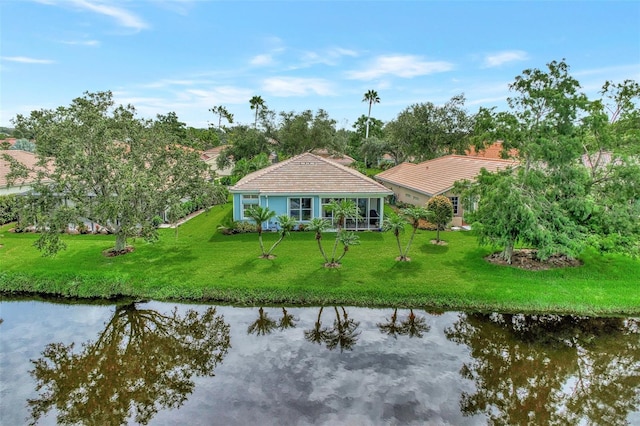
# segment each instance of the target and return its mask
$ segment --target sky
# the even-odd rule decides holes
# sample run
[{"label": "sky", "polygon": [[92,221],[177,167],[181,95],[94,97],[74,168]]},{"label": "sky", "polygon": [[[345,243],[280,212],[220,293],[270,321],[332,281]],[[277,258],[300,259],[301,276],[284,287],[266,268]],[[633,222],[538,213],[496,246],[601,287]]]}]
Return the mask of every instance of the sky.
[{"label": "sky", "polygon": [[372,106],[371,116],[387,123],[412,104],[430,102],[440,106],[456,95],[464,94],[466,111],[474,114],[482,106],[508,111],[509,84],[526,69],[545,69],[548,62],[565,60],[587,95],[594,99],[605,81],[621,82],[629,78],[640,82],[640,1],[231,1],[181,0],[1,0],[0,5],[0,126],[10,126],[15,115],[67,105],[85,92],[112,91],[117,104],[133,104],[142,119],[173,112],[189,126],[203,128],[218,121],[209,108],[224,105],[238,124],[252,124],[254,115],[248,100],[261,95],[269,109],[278,112],[326,111],[339,128],[348,128],[369,109],[362,96],[369,90],[376,90],[381,102]]}]

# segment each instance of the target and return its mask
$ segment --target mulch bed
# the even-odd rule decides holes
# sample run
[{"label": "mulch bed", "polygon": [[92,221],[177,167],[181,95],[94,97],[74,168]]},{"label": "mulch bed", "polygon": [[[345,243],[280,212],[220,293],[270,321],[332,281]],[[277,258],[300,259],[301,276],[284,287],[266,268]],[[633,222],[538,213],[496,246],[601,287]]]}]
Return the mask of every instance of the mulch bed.
[{"label": "mulch bed", "polygon": [[485,257],[487,261],[494,264],[510,266],[526,270],[545,270],[557,268],[576,267],[583,265],[581,260],[571,258],[565,255],[553,255],[543,261],[536,257],[538,251],[531,249],[523,249],[519,250],[515,250],[512,256],[512,264],[510,265],[507,262],[500,258],[500,253],[494,253]]},{"label": "mulch bed", "polygon": [[114,257],[122,255],[133,252],[135,247],[131,246],[127,246],[125,249],[121,250],[117,250],[111,249],[105,250],[102,252],[103,256],[108,257]]}]

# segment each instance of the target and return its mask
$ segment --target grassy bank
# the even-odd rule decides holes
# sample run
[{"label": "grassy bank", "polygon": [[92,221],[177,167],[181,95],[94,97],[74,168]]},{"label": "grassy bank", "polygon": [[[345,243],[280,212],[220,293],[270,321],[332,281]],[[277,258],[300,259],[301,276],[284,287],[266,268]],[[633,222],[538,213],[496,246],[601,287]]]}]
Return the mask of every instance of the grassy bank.
[{"label": "grassy bank", "polygon": [[[141,240],[132,241],[135,252],[110,259],[100,253],[113,245],[114,237],[98,235],[64,236],[69,248],[53,258],[43,258],[32,245],[36,235],[8,233],[8,225],[0,228],[0,290],[3,295],[38,294],[84,298],[113,298],[121,296],[159,300],[210,301],[249,305],[270,304],[337,304],[367,306],[427,307],[460,310],[483,310],[593,314],[640,314],[640,261],[621,256],[604,256],[591,252],[585,253],[583,267],[540,271],[527,271],[489,264],[482,258],[492,250],[478,246],[475,238],[470,232],[447,232],[442,234],[448,246],[434,246],[428,242],[436,236],[434,232],[420,231],[415,239],[408,263],[396,262],[397,249],[394,237],[388,233],[369,232],[360,234],[361,244],[351,248],[339,269],[324,269],[313,233],[294,232],[274,251],[278,258],[271,260],[260,259],[257,234],[223,236],[215,229],[229,214],[231,205],[216,207],[181,226],[177,238],[173,229],[162,229],[159,242],[150,245]],[[277,235],[265,234],[265,245],[274,242]],[[333,234],[326,234],[324,244],[330,250]]]}]

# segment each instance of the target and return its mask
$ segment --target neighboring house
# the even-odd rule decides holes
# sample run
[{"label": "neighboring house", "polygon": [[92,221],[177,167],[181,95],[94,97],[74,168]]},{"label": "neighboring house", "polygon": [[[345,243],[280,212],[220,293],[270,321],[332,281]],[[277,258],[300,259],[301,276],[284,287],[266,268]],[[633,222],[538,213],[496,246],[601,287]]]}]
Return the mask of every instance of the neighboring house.
[{"label": "neighboring house", "polygon": [[[479,151],[476,151],[475,147],[471,146],[465,153],[465,155],[469,156],[486,158],[493,159],[503,159],[502,154],[503,149],[503,145],[502,141],[497,141]],[[512,159],[518,157],[518,151],[515,149],[510,149],[507,154],[507,158]]]},{"label": "neighboring house", "polygon": [[[304,153],[247,175],[230,188],[233,198],[233,219],[237,221],[248,220],[247,210],[256,205],[269,208],[279,214],[286,214],[296,219],[303,224],[318,217],[331,221],[334,227],[332,215],[327,207],[332,200],[351,199],[359,206],[361,218],[354,220],[348,220],[343,225],[345,229],[358,230],[379,230],[382,225],[384,201],[385,197],[394,194],[389,189],[355,170],[314,154]],[[271,229],[276,229],[276,221],[265,225]]]},{"label": "neighboring house", "polygon": [[221,177],[230,176],[233,169],[233,165],[232,164],[227,167],[223,169],[219,169],[217,165],[217,160],[220,155],[222,151],[226,146],[223,145],[203,151],[200,157],[205,163],[209,165],[211,171],[213,171],[217,177]]},{"label": "neighboring house", "polygon": [[456,155],[448,155],[417,164],[411,163],[403,163],[376,175],[375,179],[394,192],[396,201],[419,206],[424,206],[431,197],[438,195],[445,195],[451,199],[454,210],[453,226],[463,226],[463,209],[458,194],[451,192],[455,182],[461,180],[474,180],[482,168],[492,172],[518,164],[512,160],[508,160]]},{"label": "neighboring house", "polygon": [[26,151],[18,150],[0,150],[0,195],[17,194],[26,192],[32,189],[31,185],[35,180],[35,175],[33,174],[29,175],[26,179],[17,179],[10,186],[8,180],[8,175],[10,171],[10,165],[3,157],[4,153],[8,155],[18,162],[31,169],[37,164],[37,158],[35,154]]}]

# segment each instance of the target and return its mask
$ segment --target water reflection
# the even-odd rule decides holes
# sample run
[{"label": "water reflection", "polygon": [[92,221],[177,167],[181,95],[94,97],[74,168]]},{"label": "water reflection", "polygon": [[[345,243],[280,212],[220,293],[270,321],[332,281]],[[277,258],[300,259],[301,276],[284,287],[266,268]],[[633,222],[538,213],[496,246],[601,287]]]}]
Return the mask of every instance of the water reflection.
[{"label": "water reflection", "polygon": [[175,311],[164,315],[152,309],[140,309],[134,304],[117,307],[112,317],[96,340],[84,343],[80,351],[74,352],[74,344],[49,343],[38,360],[31,360],[35,368],[30,372],[37,382],[38,398],[28,400],[31,416],[30,421],[33,425],[52,408],[57,409],[57,424],[82,424],[111,425],[126,424],[131,416],[138,424],[147,424],[160,409],[180,407],[194,388],[193,376],[213,376],[215,367],[222,362],[230,346],[229,326],[213,307],[200,314],[190,309],[182,316]]},{"label": "water reflection", "polygon": [[358,339],[360,333],[358,329],[360,323],[349,317],[348,313],[344,307],[339,308],[334,306],[335,318],[333,322],[333,327],[323,327],[321,319],[324,307],[319,308],[317,319],[313,328],[304,331],[304,336],[307,341],[321,345],[324,344],[327,349],[331,350],[339,348],[342,353],[345,350],[352,350]]},{"label": "water reflection", "polygon": [[471,426],[492,424],[640,424],[640,328],[639,319],[444,313],[405,309],[371,309],[337,306],[305,308],[284,307],[242,308],[229,306],[179,305],[155,302],[124,307],[50,304],[34,302],[0,302],[0,409],[0,425],[24,424],[26,419],[44,426],[62,423],[95,424],[173,424],[206,425],[357,424],[450,425]]},{"label": "water reflection", "polygon": [[378,323],[377,327],[383,334],[387,334],[397,339],[397,335],[406,335],[410,337],[422,338],[424,333],[428,332],[430,328],[426,321],[425,317],[415,315],[412,308],[405,320],[398,321],[398,309],[396,308],[389,319],[384,323]]},{"label": "water reflection", "polygon": [[469,314],[461,314],[459,320],[444,331],[451,341],[469,346],[473,360],[463,365],[460,374],[466,379],[472,380],[476,387],[475,393],[463,392],[460,399],[460,407],[465,416],[485,414],[490,424],[579,424],[585,420],[590,424],[614,425],[627,424],[627,417],[640,405],[640,327],[637,319],[611,318],[591,318],[549,315]]}]

